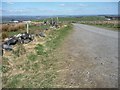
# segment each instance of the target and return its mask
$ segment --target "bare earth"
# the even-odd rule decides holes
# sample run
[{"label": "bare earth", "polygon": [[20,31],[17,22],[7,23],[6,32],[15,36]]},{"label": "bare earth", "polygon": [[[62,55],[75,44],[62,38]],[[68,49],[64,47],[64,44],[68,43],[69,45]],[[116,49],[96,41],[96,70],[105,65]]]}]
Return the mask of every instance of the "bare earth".
[{"label": "bare earth", "polygon": [[118,32],[107,30],[91,26],[87,25],[78,24],[74,24],[74,30],[68,37],[63,45],[60,49],[61,53],[63,54],[63,58],[61,59],[61,63],[62,61],[66,64],[61,64],[62,69],[58,71],[60,75],[61,78],[58,79],[58,87],[70,87],[89,88],[117,88],[118,86]]}]

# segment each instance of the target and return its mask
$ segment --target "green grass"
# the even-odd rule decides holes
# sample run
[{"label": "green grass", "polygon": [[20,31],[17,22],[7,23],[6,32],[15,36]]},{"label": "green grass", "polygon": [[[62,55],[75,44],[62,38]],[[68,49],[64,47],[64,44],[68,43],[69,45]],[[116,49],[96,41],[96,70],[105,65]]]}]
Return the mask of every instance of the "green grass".
[{"label": "green grass", "polygon": [[18,44],[17,47],[17,49],[13,51],[13,54],[18,57],[19,57],[24,54],[26,53],[25,46],[24,48],[23,44]]},{"label": "green grass", "polygon": [[94,25],[96,26],[106,28],[110,29],[117,30],[120,28],[119,26],[115,26],[112,24],[107,24],[103,25]]},{"label": "green grass", "polygon": [[20,74],[15,76],[11,78],[10,77],[9,84],[7,86],[11,88],[13,88],[17,87],[20,82],[22,75]]},{"label": "green grass", "polygon": [[42,31],[46,29],[49,29],[50,26],[49,25],[45,25],[37,26],[31,25],[30,27],[30,31],[29,29],[30,33],[38,34],[41,30]]},{"label": "green grass", "polygon": [[86,23],[82,23],[85,24],[90,25],[98,27],[107,29],[112,30],[116,30],[117,32],[120,28],[120,26],[118,25],[114,26],[113,24],[94,24]]},{"label": "green grass", "polygon": [[67,17],[63,18],[59,18],[60,21],[68,21],[72,22],[83,21],[91,21],[100,20],[104,20],[104,17],[94,16],[85,16],[83,17],[69,17],[65,18]]},{"label": "green grass", "polygon": [[2,72],[5,73],[9,71],[10,69],[10,68],[4,65],[2,67]]},{"label": "green grass", "polygon": [[72,25],[70,23],[70,25],[66,27],[59,30],[56,30],[56,31],[52,33],[52,35],[47,38],[51,39],[49,42],[48,40],[46,44],[49,49],[52,50],[56,49],[62,42],[66,36],[66,34],[67,36],[72,29]]},{"label": "green grass", "polygon": [[41,25],[37,26],[31,25],[30,28],[32,30],[38,29],[43,30],[50,27],[49,25]]},{"label": "green grass", "polygon": [[39,27],[41,28],[39,29],[44,30],[50,27],[49,25],[43,25]]},{"label": "green grass", "polygon": [[30,28],[30,30],[40,29],[40,27],[38,26],[31,25]]},{"label": "green grass", "polygon": [[41,87],[44,88],[52,88],[53,80],[54,79],[56,78],[56,73],[54,72],[50,72],[52,73],[48,72],[46,73],[45,74],[45,80],[41,83],[40,84]]},{"label": "green grass", "polygon": [[36,55],[32,53],[31,53],[27,56],[28,60],[32,61],[36,61],[37,59],[37,55]]},{"label": "green grass", "polygon": [[[22,74],[18,73],[16,75],[12,74],[11,75],[8,79],[8,77],[3,77],[4,83],[3,82],[4,87],[16,88],[20,87],[31,88],[37,88],[35,87],[42,88],[52,88],[52,87],[54,84],[58,74],[57,72],[58,68],[58,65],[55,64],[58,62],[57,57],[53,56],[57,53],[54,50],[61,45],[67,35],[71,32],[72,28],[72,25],[69,25],[69,26],[61,28],[62,29],[56,30],[56,29],[51,31],[51,33],[47,36],[45,40],[48,40],[48,38],[51,38],[51,40],[46,42],[45,45],[38,44],[35,48],[36,52],[37,53],[29,53],[25,56],[25,60],[22,60],[21,51],[24,51],[24,47],[20,46],[18,46],[17,50],[14,51],[14,54],[17,55],[15,62],[17,62],[17,66],[16,64],[13,68],[17,69],[18,72],[21,71],[26,71]],[[9,71],[9,68],[5,68],[4,70],[5,72]],[[6,60],[7,60],[7,58],[3,58]],[[46,48],[49,48],[47,51]]]},{"label": "green grass", "polygon": [[[58,30],[53,30],[47,38],[46,37],[47,43],[46,41],[45,46],[38,44],[35,48],[36,51],[38,55],[46,55],[47,57],[47,54],[58,47],[62,42],[66,36],[68,33],[69,35],[69,33],[72,29],[72,25],[70,24],[69,26],[62,28]],[[45,51],[45,47],[49,48],[47,49],[49,50]],[[50,39],[50,40],[49,41],[49,39]]]},{"label": "green grass", "polygon": [[9,32],[9,36],[17,35],[18,34],[22,32],[18,31],[12,32],[13,31]]},{"label": "green grass", "polygon": [[[38,44],[35,49],[36,49],[38,55],[42,55],[43,56],[38,56],[38,58],[41,57],[41,59],[40,59],[42,66],[43,64],[44,74],[44,79],[41,83],[40,81],[40,87],[45,88],[49,88],[53,86],[55,78],[57,77],[57,73],[56,70],[57,64],[56,66],[57,61],[55,57],[52,55],[56,52],[53,51],[62,44],[62,42],[65,38],[71,31],[72,29],[72,25],[69,25],[69,26],[62,28],[58,30],[54,30],[49,34],[51,35],[47,37],[46,40],[48,40],[48,38],[51,38],[51,40],[46,42],[45,45],[45,46]],[[44,52],[45,47],[48,47],[49,48],[48,51]]]},{"label": "green grass", "polygon": [[45,54],[44,50],[44,46],[39,44],[35,47],[35,49],[38,55],[44,55]]},{"label": "green grass", "polygon": [[8,60],[9,62],[9,59],[5,57],[2,57],[2,61],[3,59],[2,63],[2,67],[1,68],[3,73],[5,73],[9,71],[11,69],[6,65],[9,65]]},{"label": "green grass", "polygon": [[[82,17],[78,16],[74,17],[76,16],[72,17],[61,17],[57,18],[60,20],[59,21],[63,22],[64,21],[71,22],[84,21],[95,21],[104,20],[105,18],[104,17],[96,16],[84,16]],[[52,18],[46,18],[48,19],[44,19],[47,21],[47,20],[50,21],[51,19]],[[55,18],[53,18],[55,20],[57,19]],[[43,20],[39,20],[42,21],[43,21]]]}]

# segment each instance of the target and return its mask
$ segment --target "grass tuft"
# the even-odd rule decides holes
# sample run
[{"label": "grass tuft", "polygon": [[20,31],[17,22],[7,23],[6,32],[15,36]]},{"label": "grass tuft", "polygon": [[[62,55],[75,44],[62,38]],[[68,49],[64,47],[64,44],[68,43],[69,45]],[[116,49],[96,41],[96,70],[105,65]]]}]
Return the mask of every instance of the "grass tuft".
[{"label": "grass tuft", "polygon": [[36,55],[32,53],[27,56],[28,60],[32,61],[36,61],[37,59],[37,55]]},{"label": "grass tuft", "polygon": [[38,55],[44,55],[45,54],[44,50],[44,46],[39,44],[35,47],[35,48]]},{"label": "grass tuft", "polygon": [[24,54],[25,54],[26,51],[24,46],[21,44],[20,43],[17,47],[17,49],[13,51],[13,54],[17,56],[18,57],[19,57]]}]

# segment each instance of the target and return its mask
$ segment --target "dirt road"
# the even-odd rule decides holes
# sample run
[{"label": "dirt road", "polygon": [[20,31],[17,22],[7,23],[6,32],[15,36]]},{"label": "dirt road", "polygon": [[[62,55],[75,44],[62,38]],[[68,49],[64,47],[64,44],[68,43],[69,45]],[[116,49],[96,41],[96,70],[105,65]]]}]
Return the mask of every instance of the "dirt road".
[{"label": "dirt road", "polygon": [[102,29],[95,27],[87,25],[78,24],[74,24],[74,30],[72,34],[67,39],[62,47],[63,52],[65,56],[63,61],[66,62],[66,66],[64,68],[63,72],[61,72],[61,77],[62,77],[61,81],[58,82],[63,84],[61,85],[64,87],[70,87],[89,88],[113,88],[118,87],[118,32]]}]

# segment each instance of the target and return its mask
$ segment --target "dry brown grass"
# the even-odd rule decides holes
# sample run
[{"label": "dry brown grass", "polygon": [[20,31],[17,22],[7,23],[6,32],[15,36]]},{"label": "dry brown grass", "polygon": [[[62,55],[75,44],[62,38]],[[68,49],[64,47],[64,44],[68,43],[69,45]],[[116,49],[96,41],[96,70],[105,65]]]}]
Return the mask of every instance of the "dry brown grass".
[{"label": "dry brown grass", "polygon": [[19,29],[24,29],[25,28],[25,24],[21,23],[17,23],[19,24],[3,24],[2,26],[2,30],[3,32],[7,31],[7,32],[21,30]]},{"label": "dry brown grass", "polygon": [[9,36],[7,32],[2,32],[2,39],[4,39],[8,37]]},{"label": "dry brown grass", "polygon": [[[19,31],[24,30],[25,26],[25,24],[23,23],[12,23],[8,24],[0,24],[0,29],[2,33],[2,40],[3,40],[11,35],[8,35],[13,32],[15,32]],[[10,33],[9,34],[9,32],[10,32]]]}]

